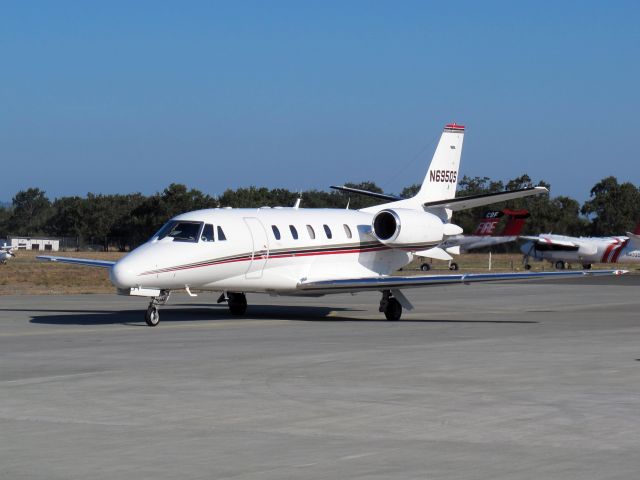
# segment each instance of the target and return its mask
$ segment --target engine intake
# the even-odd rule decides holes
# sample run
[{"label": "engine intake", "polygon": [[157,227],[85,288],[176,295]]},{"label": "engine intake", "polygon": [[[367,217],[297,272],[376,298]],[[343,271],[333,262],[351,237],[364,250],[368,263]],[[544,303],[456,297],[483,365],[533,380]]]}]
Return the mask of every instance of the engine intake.
[{"label": "engine intake", "polygon": [[438,244],[443,240],[444,230],[444,225],[438,217],[430,213],[406,209],[386,209],[379,212],[373,217],[372,228],[373,234],[378,241],[393,248],[403,248],[411,250],[420,250]]}]

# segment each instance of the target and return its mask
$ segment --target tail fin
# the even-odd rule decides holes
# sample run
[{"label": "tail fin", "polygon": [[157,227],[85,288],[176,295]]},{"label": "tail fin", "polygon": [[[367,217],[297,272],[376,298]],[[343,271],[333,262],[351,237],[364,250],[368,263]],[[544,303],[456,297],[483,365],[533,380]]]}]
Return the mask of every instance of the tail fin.
[{"label": "tail fin", "polygon": [[527,218],[531,217],[527,210],[512,210],[504,209],[503,213],[509,216],[509,219],[501,235],[504,236],[518,236],[523,228]]},{"label": "tail fin", "polygon": [[464,136],[464,126],[453,123],[445,126],[429,167],[427,174],[419,191],[414,198],[423,203],[454,198],[456,191],[460,161]]},{"label": "tail fin", "polygon": [[476,236],[491,236],[495,234],[496,227],[504,214],[502,211],[487,211],[484,215],[477,227],[473,235]]}]

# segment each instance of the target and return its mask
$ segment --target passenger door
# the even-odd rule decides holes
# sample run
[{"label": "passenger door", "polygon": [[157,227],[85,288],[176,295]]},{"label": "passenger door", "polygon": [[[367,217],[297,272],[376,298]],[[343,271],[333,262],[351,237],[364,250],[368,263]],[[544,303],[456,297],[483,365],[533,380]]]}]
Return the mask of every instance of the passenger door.
[{"label": "passenger door", "polygon": [[245,275],[245,278],[250,279],[262,278],[264,268],[268,258],[269,252],[269,243],[266,231],[259,219],[255,217],[244,217],[243,219],[250,233],[252,240],[252,258],[248,269]]}]

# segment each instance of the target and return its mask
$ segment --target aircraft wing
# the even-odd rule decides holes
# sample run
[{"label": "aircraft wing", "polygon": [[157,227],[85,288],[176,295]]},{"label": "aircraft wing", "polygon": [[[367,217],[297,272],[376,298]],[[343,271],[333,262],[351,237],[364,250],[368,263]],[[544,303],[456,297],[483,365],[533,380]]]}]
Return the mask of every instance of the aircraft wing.
[{"label": "aircraft wing", "polygon": [[492,246],[506,243],[513,242],[519,238],[516,236],[485,236],[483,237],[476,237],[472,239],[466,243],[462,242],[460,246],[465,250],[469,250]]},{"label": "aircraft wing", "polygon": [[434,275],[402,276],[386,276],[344,279],[309,281],[301,281],[298,285],[298,290],[305,293],[328,293],[390,290],[454,284],[466,284],[480,282],[513,281],[549,278],[563,278],[589,276],[600,276],[619,275],[629,272],[626,270],[591,270],[587,271],[565,271],[543,272],[454,274]]},{"label": "aircraft wing", "polygon": [[110,268],[117,262],[112,261],[89,259],[76,258],[70,257],[48,256],[36,256],[38,260],[54,262],[80,265],[94,267],[106,268]]},{"label": "aircraft wing", "polygon": [[533,241],[543,245],[550,245],[562,247],[579,247],[579,244],[575,242],[569,240],[542,236],[519,236],[520,239]]},{"label": "aircraft wing", "polygon": [[458,211],[501,202],[514,199],[521,198],[533,195],[537,195],[548,192],[547,188],[538,186],[522,189],[495,193],[475,195],[431,202],[424,203],[424,208],[434,208],[438,207],[448,209],[452,211]]}]

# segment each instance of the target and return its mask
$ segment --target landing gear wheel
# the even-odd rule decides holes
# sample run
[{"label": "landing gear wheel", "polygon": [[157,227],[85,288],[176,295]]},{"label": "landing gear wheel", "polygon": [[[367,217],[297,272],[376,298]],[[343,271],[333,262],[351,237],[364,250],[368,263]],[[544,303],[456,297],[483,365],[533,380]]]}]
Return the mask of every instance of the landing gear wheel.
[{"label": "landing gear wheel", "polygon": [[524,266],[525,270],[530,270],[532,268],[530,264],[525,264]]},{"label": "landing gear wheel", "polygon": [[590,270],[592,266],[591,264],[583,264],[583,269],[586,270]]},{"label": "landing gear wheel", "polygon": [[394,298],[388,298],[387,305],[384,311],[385,316],[388,321],[397,321],[401,318],[402,312],[402,307],[400,303]]},{"label": "landing gear wheel", "polygon": [[245,314],[247,307],[247,302],[245,294],[241,293],[236,293],[228,292],[228,304],[229,310],[232,315],[240,316]]},{"label": "landing gear wheel", "polygon": [[423,271],[429,271],[431,268],[429,264],[427,263],[423,263],[422,265],[421,263],[420,270]]},{"label": "landing gear wheel", "polygon": [[392,297],[391,290],[382,290],[382,297],[380,301],[379,310],[380,312],[384,312],[386,319],[390,321],[396,321],[400,319],[402,312],[402,307],[396,298]]},{"label": "landing gear wheel", "polygon": [[457,263],[453,262],[449,265],[449,270],[454,271],[460,270],[459,269],[459,267]]},{"label": "landing gear wheel", "polygon": [[557,270],[561,270],[565,269],[566,265],[564,261],[559,261],[555,262],[555,267]]},{"label": "landing gear wheel", "polygon": [[145,316],[145,320],[147,325],[153,327],[157,326],[159,324],[160,318],[158,309],[155,305],[151,305],[147,310]]}]

